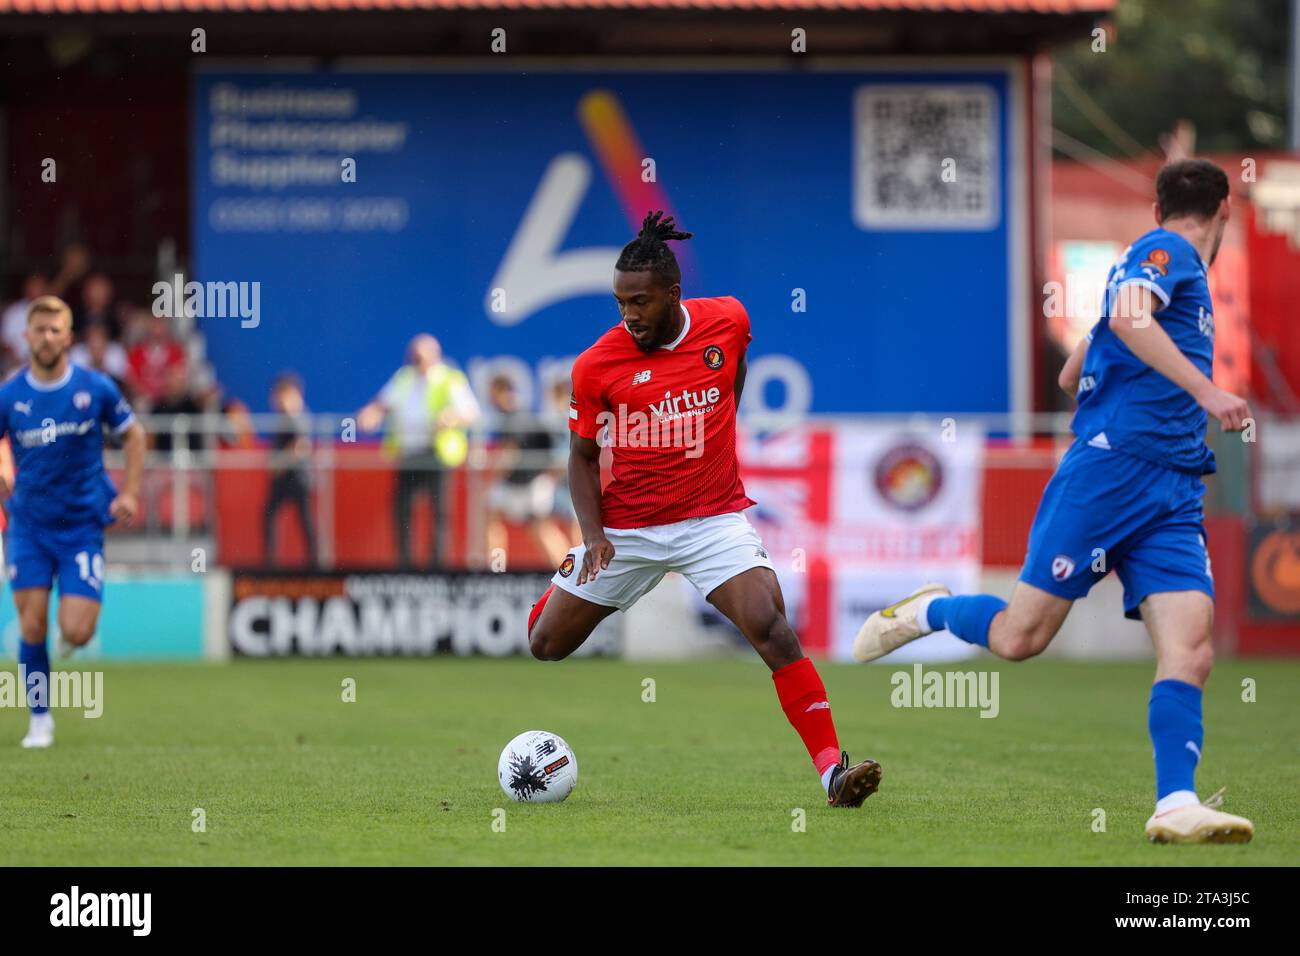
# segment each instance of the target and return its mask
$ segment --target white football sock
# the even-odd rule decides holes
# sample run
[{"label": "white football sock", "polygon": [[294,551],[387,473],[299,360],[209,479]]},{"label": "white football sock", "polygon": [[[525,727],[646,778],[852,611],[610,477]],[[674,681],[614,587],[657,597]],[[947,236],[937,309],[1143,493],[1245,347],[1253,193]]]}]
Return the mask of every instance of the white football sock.
[{"label": "white football sock", "polygon": [[917,605],[917,624],[922,636],[932,633],[935,630],[929,625],[928,618],[928,609],[931,603],[934,599],[943,595],[936,593],[931,593],[919,599]]},{"label": "white football sock", "polygon": [[1199,803],[1199,799],[1194,791],[1188,790],[1182,790],[1173,792],[1158,800],[1156,806],[1156,815],[1184,806]]},{"label": "white football sock", "polygon": [[829,797],[829,790],[830,782],[837,764],[828,768],[821,776],[821,781],[824,789]]}]

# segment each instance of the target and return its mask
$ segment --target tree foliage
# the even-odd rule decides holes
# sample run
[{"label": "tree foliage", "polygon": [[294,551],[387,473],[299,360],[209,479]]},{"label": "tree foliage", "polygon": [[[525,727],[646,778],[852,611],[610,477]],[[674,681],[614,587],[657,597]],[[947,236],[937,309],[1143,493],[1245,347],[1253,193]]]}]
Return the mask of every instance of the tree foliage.
[{"label": "tree foliage", "polygon": [[1278,149],[1286,146],[1290,74],[1288,59],[1290,7],[1288,0],[1120,0],[1111,18],[1104,52],[1095,52],[1092,38],[1055,51],[1056,70],[1053,87],[1054,126],[1061,132],[1110,156],[1132,155],[1141,149],[1159,151],[1160,137],[1182,119],[1195,124],[1197,153]]}]

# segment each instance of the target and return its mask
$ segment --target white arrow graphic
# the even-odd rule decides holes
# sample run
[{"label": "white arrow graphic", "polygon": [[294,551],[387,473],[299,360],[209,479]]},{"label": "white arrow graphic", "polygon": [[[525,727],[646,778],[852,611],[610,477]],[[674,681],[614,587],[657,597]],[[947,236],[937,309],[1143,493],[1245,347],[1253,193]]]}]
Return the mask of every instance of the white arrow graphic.
[{"label": "white arrow graphic", "polygon": [[483,300],[486,315],[495,324],[508,327],[521,323],[532,314],[556,302],[582,295],[611,292],[614,265],[621,247],[590,247],[557,253],[571,225],[589,185],[591,174],[589,162],[580,154],[568,153],[556,156],[548,166]]}]

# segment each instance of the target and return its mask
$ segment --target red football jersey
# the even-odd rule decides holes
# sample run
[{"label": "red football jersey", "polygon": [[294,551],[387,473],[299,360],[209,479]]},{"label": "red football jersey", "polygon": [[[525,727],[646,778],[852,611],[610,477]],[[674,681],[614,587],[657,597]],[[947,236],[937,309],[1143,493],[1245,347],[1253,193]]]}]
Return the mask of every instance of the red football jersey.
[{"label": "red football jersey", "polygon": [[678,338],[651,353],[642,352],[622,322],[605,332],[573,365],[569,429],[586,438],[596,438],[612,447],[612,479],[602,494],[602,520],[604,527],[624,529],[666,524],[690,518],[730,513],[753,505],[741,482],[736,449],[736,411],[734,387],[737,368],[751,340],[749,318],[742,304],[733,297],[683,299],[684,321]]}]

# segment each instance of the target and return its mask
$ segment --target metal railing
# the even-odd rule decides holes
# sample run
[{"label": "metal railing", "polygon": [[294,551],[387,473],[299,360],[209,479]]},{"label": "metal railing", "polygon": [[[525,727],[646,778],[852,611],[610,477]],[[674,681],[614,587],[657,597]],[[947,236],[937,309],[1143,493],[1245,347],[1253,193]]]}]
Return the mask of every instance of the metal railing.
[{"label": "metal railing", "polygon": [[[217,556],[217,476],[224,471],[274,471],[285,464],[269,447],[275,433],[286,430],[285,419],[275,414],[252,414],[241,423],[256,436],[257,447],[243,447],[250,433],[238,431],[224,414],[210,413],[199,415],[140,416],[151,439],[142,494],[146,497],[143,519],[135,529],[114,532],[113,561],[135,565],[181,567],[190,563],[194,547],[206,547]],[[519,421],[512,427],[487,420],[469,431],[469,453],[464,466],[451,470],[463,473],[462,483],[445,493],[464,497],[449,504],[466,511],[466,532],[454,543],[460,566],[484,566],[484,494],[505,467],[537,471],[553,470],[562,480],[568,445],[566,411]],[[750,435],[777,432],[802,424],[860,423],[891,424],[902,430],[940,434],[946,429],[975,427],[999,441],[992,443],[985,468],[1050,469],[1069,442],[1069,413],[983,414],[978,415],[888,414],[790,416],[741,414],[740,427]],[[311,446],[298,466],[309,478],[317,542],[316,564],[325,567],[335,566],[339,552],[334,521],[339,477],[349,471],[393,472],[397,463],[380,448],[379,435],[360,432],[352,415],[309,414],[299,427]],[[504,466],[494,442],[507,432],[544,430],[554,435],[551,449],[517,451],[515,459]],[[110,448],[107,457],[110,468],[121,469],[122,451]],[[249,520],[262,522],[262,505],[250,502]],[[153,447],[161,435],[170,440],[166,452]],[[433,469],[434,465],[408,461],[404,467]],[[385,509],[381,520],[392,520]]]},{"label": "metal railing", "polygon": [[[221,472],[272,471],[287,464],[269,447],[277,431],[300,430],[310,440],[310,450],[297,466],[308,476],[317,543],[316,564],[333,567],[338,557],[335,522],[339,475],[349,471],[393,472],[397,463],[380,448],[379,435],[360,432],[352,414],[311,414],[292,430],[279,414],[256,414],[236,421],[216,412],[197,415],[141,415],[141,420],[151,438],[142,488],[143,515],[135,528],[114,531],[113,560],[133,565],[182,567],[190,564],[195,548],[205,548],[210,556],[222,555],[216,536],[218,521],[217,479]],[[464,496],[443,504],[445,516],[463,507],[466,527],[462,539],[451,542],[462,566],[486,565],[484,495],[504,467],[555,473],[561,482],[568,452],[567,409],[517,422],[513,428],[490,418],[471,430],[467,461],[458,470],[464,481],[444,494]],[[893,423],[901,429],[929,431],[973,426],[1020,442],[1036,436],[1060,436],[1068,425],[1068,416],[1054,414],[965,416],[911,415],[802,416],[741,414],[741,428],[750,433],[776,432],[804,423],[862,422]],[[540,430],[553,434],[553,446],[547,450],[520,450],[509,466],[503,466],[494,442],[507,432]],[[260,504],[250,502],[246,517],[260,526],[264,518]],[[108,450],[109,468],[122,468],[121,450]],[[407,460],[405,468],[435,467]],[[251,435],[257,447],[245,447]],[[381,520],[392,520],[385,509]]]}]

